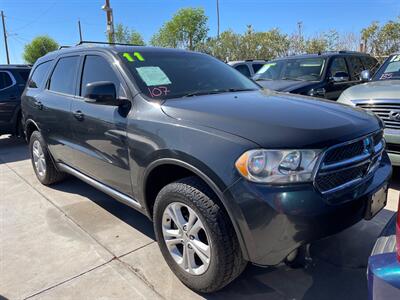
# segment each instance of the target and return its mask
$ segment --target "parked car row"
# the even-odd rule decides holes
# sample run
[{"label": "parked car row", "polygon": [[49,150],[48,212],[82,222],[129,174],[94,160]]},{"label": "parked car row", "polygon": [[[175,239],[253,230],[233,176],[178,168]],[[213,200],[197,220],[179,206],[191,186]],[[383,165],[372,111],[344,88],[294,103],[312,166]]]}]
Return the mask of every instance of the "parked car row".
[{"label": "parked car row", "polygon": [[[385,206],[392,169],[383,138],[384,123],[376,115],[329,101],[319,101],[314,98],[264,89],[223,62],[204,54],[171,49],[125,46],[87,47],[83,45],[49,53],[35,63],[22,96],[22,116],[33,167],[40,182],[47,186],[65,179],[65,174],[71,174],[143,213],[152,220],[159,247],[167,263],[181,281],[195,291],[212,292],[222,288],[237,277],[249,262],[268,267],[283,262],[290,264],[302,259],[303,249],[312,241],[340,231],[363,219],[371,219]],[[338,53],[337,56],[313,56],[275,64],[297,65],[305,69],[301,79],[326,78],[336,60],[350,61],[355,54]],[[337,67],[334,75],[353,80],[354,67],[345,70]]]}]

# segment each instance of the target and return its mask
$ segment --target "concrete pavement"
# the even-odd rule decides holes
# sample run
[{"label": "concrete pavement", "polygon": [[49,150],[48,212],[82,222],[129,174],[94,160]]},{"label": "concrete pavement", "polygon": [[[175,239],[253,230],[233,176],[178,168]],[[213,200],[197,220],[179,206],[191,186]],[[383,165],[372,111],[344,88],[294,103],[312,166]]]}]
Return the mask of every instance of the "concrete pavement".
[{"label": "concrete pavement", "polygon": [[396,174],[389,195],[389,202],[385,210],[371,221],[363,221],[339,234],[313,244],[311,250],[314,259],[312,264],[305,269],[293,269],[283,266],[265,269],[249,266],[238,279],[221,291],[212,295],[199,295],[184,287],[171,272],[162,258],[155,241],[151,222],[141,214],[74,178],[49,188],[40,184],[34,175],[25,144],[13,138],[1,137],[0,142],[0,296],[9,299],[142,299],[177,299],[198,298],[217,299],[221,298],[274,299],[366,299],[366,263],[376,237],[396,209],[399,196],[400,175]]}]

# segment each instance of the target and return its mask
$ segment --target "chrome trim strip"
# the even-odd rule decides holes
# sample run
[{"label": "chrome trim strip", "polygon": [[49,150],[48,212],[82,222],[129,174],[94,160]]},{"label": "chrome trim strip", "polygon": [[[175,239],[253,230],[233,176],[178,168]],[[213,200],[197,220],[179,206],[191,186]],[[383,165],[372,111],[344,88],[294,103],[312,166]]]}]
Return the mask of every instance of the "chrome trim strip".
[{"label": "chrome trim strip", "polygon": [[320,169],[322,171],[328,171],[330,170],[348,166],[349,165],[357,164],[358,163],[368,159],[369,157],[370,159],[371,154],[367,153],[369,154],[365,154],[359,155],[349,159],[343,160],[339,162],[331,164],[326,164],[322,163]]},{"label": "chrome trim strip", "polygon": [[400,104],[400,99],[358,99],[356,100],[350,100],[355,104]]},{"label": "chrome trim strip", "polygon": [[114,198],[122,203],[134,208],[137,209],[142,207],[140,203],[128,196],[109,187],[86,175],[63,163],[57,163],[57,166],[60,170],[75,176],[81,180],[103,192]]}]

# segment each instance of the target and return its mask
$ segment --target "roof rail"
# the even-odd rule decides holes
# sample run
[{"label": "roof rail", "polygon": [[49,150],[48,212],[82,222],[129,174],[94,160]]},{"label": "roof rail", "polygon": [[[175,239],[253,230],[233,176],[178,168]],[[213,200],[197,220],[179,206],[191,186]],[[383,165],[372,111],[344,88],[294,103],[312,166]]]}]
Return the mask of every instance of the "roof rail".
[{"label": "roof rail", "polygon": [[131,46],[144,46],[142,45],[135,44],[123,43],[115,43],[107,42],[93,41],[89,41],[83,40],[85,41],[81,41],[77,44],[75,45],[77,46],[85,44],[92,44],[109,45],[114,45]]},{"label": "roof rail", "polygon": [[60,46],[59,46],[58,50],[66,48],[70,48],[72,46],[62,45]]}]

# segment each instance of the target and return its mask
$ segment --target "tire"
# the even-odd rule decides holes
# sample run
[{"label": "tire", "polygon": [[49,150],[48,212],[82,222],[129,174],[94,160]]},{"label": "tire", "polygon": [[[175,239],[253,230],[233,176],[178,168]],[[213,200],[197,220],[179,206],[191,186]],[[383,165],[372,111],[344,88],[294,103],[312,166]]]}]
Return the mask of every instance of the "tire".
[{"label": "tire", "polygon": [[[46,144],[40,132],[35,130],[30,137],[29,148],[31,159],[32,165],[36,175],[38,179],[42,184],[46,185],[50,185],[59,182],[65,178],[66,174],[57,170],[54,163],[52,158],[49,152]],[[35,156],[34,151],[37,151],[39,148],[39,153],[42,165],[44,161],[44,171],[37,166],[41,163],[35,163]]]},{"label": "tire", "polygon": [[23,127],[22,120],[22,119],[20,115],[17,120],[16,128],[15,133],[18,138],[25,138]]},{"label": "tire", "polygon": [[[156,199],[154,209],[154,229],[160,249],[168,265],[175,274],[183,283],[194,291],[206,293],[214,292],[224,287],[241,274],[247,265],[247,261],[243,258],[238,240],[228,215],[221,207],[215,195],[206,184],[196,177],[188,177],[165,186],[159,193]],[[179,231],[170,212],[175,209],[178,213],[174,217],[178,219],[179,211],[184,218],[182,223],[189,224],[190,216],[194,213],[197,218],[193,226],[185,225]],[[193,246],[200,241],[209,248],[209,258],[207,266],[197,254],[199,249],[206,249]],[[181,267],[185,265],[183,258],[184,249],[189,253],[196,253],[193,260],[188,259],[188,265],[194,262],[195,269]],[[172,232],[170,228],[175,228],[174,235],[178,231],[185,235],[184,240],[179,237],[172,237],[165,235],[165,231]],[[200,228],[199,223],[203,226],[194,237],[191,233],[190,227],[195,228]],[[172,250],[168,248],[166,240],[173,243]],[[180,244],[183,246],[175,246],[175,242]],[[178,260],[184,263],[178,264]]]}]

